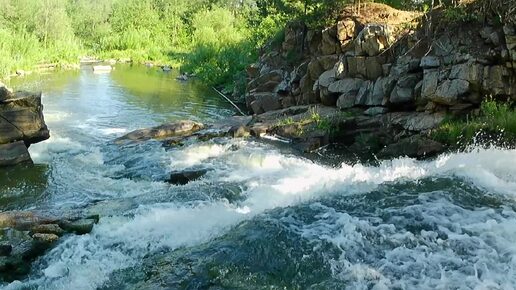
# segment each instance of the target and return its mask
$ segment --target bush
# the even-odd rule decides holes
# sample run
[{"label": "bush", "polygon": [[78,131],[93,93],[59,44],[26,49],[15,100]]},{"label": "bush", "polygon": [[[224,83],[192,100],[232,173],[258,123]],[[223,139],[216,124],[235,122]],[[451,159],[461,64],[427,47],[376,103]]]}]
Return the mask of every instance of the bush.
[{"label": "bush", "polygon": [[192,24],[194,30],[193,37],[194,41],[189,53],[185,59],[185,63],[181,70],[195,73],[210,85],[225,84],[229,84],[233,82],[238,73],[244,70],[246,66],[254,60],[255,56],[253,53],[256,47],[251,43],[250,32],[245,25],[244,21],[236,17],[228,10],[223,8],[217,7],[212,10],[200,12],[194,16]]}]

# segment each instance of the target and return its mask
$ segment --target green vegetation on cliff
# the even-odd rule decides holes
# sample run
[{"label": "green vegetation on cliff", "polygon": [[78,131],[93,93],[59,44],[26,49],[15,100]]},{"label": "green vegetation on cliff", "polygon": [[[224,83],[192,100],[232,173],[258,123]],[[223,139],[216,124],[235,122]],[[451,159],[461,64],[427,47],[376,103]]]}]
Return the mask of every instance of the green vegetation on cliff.
[{"label": "green vegetation on cliff", "polygon": [[[281,38],[281,30],[287,21],[301,20],[311,27],[322,26],[334,20],[343,5],[372,2],[370,0],[179,0],[0,0],[0,76],[11,74],[17,69],[31,69],[38,63],[77,63],[79,56],[90,55],[103,58],[131,58],[134,62],[152,61],[181,65],[185,71],[195,73],[209,84],[230,84],[239,78],[244,67],[256,60],[261,48],[268,41]],[[424,10],[436,1],[396,0],[375,0],[399,8]],[[451,4],[454,0],[440,0],[435,3]],[[364,12],[368,5],[362,5]]]},{"label": "green vegetation on cliff", "polygon": [[513,107],[511,102],[500,102],[493,100],[487,100],[482,103],[480,108],[476,115],[469,115],[465,118],[455,119],[451,119],[444,123],[437,129],[431,133],[431,137],[435,140],[453,147],[468,145],[475,142],[482,143],[507,143],[497,145],[514,145],[516,142],[516,111]]}]

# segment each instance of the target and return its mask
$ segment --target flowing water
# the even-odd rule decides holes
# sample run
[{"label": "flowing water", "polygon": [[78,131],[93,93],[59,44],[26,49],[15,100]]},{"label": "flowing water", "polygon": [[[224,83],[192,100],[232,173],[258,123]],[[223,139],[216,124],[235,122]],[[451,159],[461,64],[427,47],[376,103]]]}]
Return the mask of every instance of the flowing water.
[{"label": "flowing water", "polygon": [[[289,151],[253,140],[218,139],[167,150],[157,141],[120,147],[111,141],[128,131],[176,119],[213,120],[233,114],[231,108],[212,92],[196,83],[179,83],[171,76],[149,68],[118,68],[112,74],[96,75],[85,69],[78,72],[49,75],[41,80],[25,80],[17,86],[38,87],[44,91],[45,116],[52,135],[50,140],[30,147],[36,166],[4,170],[0,174],[0,205],[2,210],[15,209],[81,210],[101,214],[101,219],[90,235],[64,237],[57,246],[36,262],[29,278],[3,286],[8,289],[516,289],[516,151],[495,148],[470,150],[466,153],[446,154],[428,162],[402,158],[371,165],[313,161]],[[213,169],[202,179],[183,186],[168,185],[163,181],[171,170],[201,166]]]}]

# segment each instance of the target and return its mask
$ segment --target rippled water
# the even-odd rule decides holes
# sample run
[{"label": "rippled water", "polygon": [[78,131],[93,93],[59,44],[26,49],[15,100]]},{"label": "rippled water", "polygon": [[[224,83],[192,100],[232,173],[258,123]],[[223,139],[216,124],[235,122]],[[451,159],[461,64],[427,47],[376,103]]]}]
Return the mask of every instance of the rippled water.
[{"label": "rippled water", "polygon": [[[465,153],[445,154],[432,161],[420,161],[404,158],[383,162],[375,166],[363,164],[330,166],[315,162],[278,148],[252,140],[219,139],[169,150],[154,142],[123,147],[116,146],[110,141],[127,131],[175,119],[189,118],[204,121],[233,114],[230,108],[213,93],[194,83],[182,84],[175,82],[172,76],[144,68],[118,69],[112,75],[94,75],[86,70],[68,76],[59,89],[45,89],[44,105],[52,139],[29,148],[37,167],[16,169],[3,175],[2,208],[82,208],[86,211],[102,215],[100,222],[89,235],[68,237],[36,263],[31,278],[9,284],[8,289],[343,289],[516,289],[516,150],[478,149]],[[162,182],[170,170],[202,166],[214,169],[201,180],[182,186],[171,186]]]}]

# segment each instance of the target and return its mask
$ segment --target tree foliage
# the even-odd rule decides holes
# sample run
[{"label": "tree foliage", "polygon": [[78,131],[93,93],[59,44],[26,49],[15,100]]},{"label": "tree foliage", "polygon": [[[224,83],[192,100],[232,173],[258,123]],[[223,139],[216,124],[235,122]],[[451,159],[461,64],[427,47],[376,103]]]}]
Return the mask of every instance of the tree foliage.
[{"label": "tree foliage", "polygon": [[[333,21],[343,5],[356,2],[358,0],[0,0],[0,77],[18,68],[28,67],[41,62],[76,62],[80,55],[93,55],[106,58],[129,57],[136,61],[154,60],[159,61],[173,61],[184,64],[184,68],[197,73],[211,83],[230,82],[231,75],[253,60],[258,49],[277,34],[288,20],[302,20],[310,27],[319,27]],[[431,1],[455,1],[451,0],[377,0],[400,8],[421,5]]]}]

